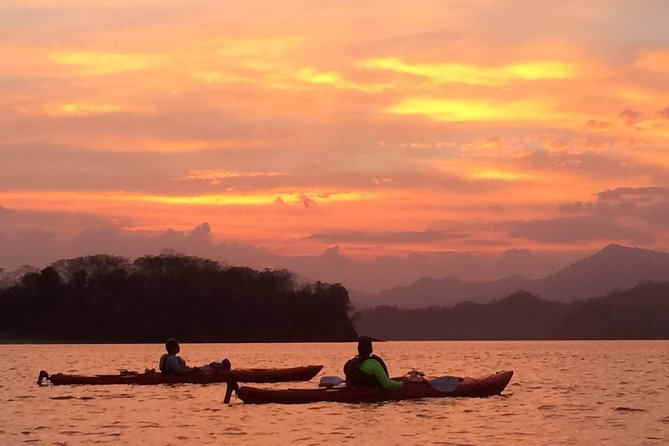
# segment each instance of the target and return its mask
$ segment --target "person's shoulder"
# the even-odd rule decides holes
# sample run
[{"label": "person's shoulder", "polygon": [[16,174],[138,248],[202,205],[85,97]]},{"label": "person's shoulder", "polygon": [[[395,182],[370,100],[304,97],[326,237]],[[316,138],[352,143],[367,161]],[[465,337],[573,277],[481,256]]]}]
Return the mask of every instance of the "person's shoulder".
[{"label": "person's shoulder", "polygon": [[383,362],[382,358],[381,358],[378,356],[374,354],[370,356],[370,359],[373,359],[379,362]]},{"label": "person's shoulder", "polygon": [[363,364],[369,365],[367,366],[381,365],[382,363],[383,362],[379,361],[380,358],[373,356],[369,356],[360,359],[359,363],[362,367]]}]

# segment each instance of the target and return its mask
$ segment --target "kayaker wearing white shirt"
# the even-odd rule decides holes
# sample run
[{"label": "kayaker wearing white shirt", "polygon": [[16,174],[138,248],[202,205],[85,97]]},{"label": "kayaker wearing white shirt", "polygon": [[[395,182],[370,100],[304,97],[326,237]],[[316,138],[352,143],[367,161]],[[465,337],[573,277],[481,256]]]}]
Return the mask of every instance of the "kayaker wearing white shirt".
[{"label": "kayaker wearing white shirt", "polygon": [[198,367],[191,368],[187,366],[185,360],[177,355],[180,351],[179,340],[172,338],[166,341],[165,346],[167,353],[162,355],[159,362],[159,368],[162,374],[181,374],[190,373],[199,369]]}]

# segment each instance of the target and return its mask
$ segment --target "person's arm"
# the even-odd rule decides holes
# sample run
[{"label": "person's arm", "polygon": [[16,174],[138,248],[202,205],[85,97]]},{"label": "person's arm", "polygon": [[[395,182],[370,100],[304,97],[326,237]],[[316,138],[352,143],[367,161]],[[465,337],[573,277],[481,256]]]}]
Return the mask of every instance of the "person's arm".
[{"label": "person's arm", "polygon": [[395,389],[402,388],[404,384],[402,381],[398,381],[390,379],[386,373],[382,366],[377,360],[373,359],[367,359],[360,364],[360,369],[367,374],[374,375],[384,389]]}]

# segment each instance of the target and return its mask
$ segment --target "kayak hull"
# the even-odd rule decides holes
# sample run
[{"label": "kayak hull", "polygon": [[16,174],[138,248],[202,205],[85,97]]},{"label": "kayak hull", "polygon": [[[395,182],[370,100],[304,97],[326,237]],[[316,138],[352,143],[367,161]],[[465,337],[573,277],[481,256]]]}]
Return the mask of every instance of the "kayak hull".
[{"label": "kayak hull", "polygon": [[196,384],[204,384],[230,382],[272,383],[294,381],[308,381],[317,375],[323,367],[321,364],[288,368],[268,368],[234,369],[229,370],[215,369],[204,371],[195,371],[190,373],[177,375],[152,372],[144,373],[125,373],[114,375],[97,375],[91,376],[64,374],[60,373],[49,375],[47,379],[54,385],[113,385],[122,384],[145,385],[191,383]]},{"label": "kayak hull", "polygon": [[406,382],[403,388],[391,390],[387,390],[376,387],[343,387],[312,389],[267,389],[244,386],[237,391],[237,395],[246,404],[266,404],[270,403],[283,404],[304,404],[320,402],[369,403],[387,401],[395,401],[426,398],[457,397],[485,397],[499,395],[507,386],[513,375],[513,371],[502,371],[480,379],[462,378],[455,389],[450,391],[440,391],[431,386],[427,381],[419,382]]}]

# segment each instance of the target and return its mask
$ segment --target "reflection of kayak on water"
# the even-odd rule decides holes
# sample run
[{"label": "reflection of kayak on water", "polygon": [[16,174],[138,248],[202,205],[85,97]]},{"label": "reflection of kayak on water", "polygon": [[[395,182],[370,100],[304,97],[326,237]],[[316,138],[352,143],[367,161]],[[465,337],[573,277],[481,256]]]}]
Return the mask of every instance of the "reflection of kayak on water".
[{"label": "reflection of kayak on water", "polygon": [[442,377],[434,379],[406,380],[402,388],[390,390],[385,390],[376,386],[358,386],[348,387],[341,385],[317,389],[267,389],[244,386],[237,391],[238,396],[244,403],[257,404],[273,403],[284,404],[302,404],[318,402],[338,402],[353,403],[391,401],[424,398],[451,397],[486,397],[500,394],[504,390],[511,379],[514,371],[502,371],[480,379],[452,377]]},{"label": "reflection of kayak on water", "polygon": [[288,368],[257,368],[241,369],[203,368],[189,373],[181,374],[165,374],[153,371],[142,373],[123,371],[117,374],[85,376],[59,373],[51,375],[44,371],[40,371],[38,385],[45,379],[55,385],[89,384],[96,385],[127,384],[147,385],[162,384],[190,383],[201,384],[229,382],[240,382],[269,383],[295,381],[308,381],[318,374],[323,367],[321,364]]}]

